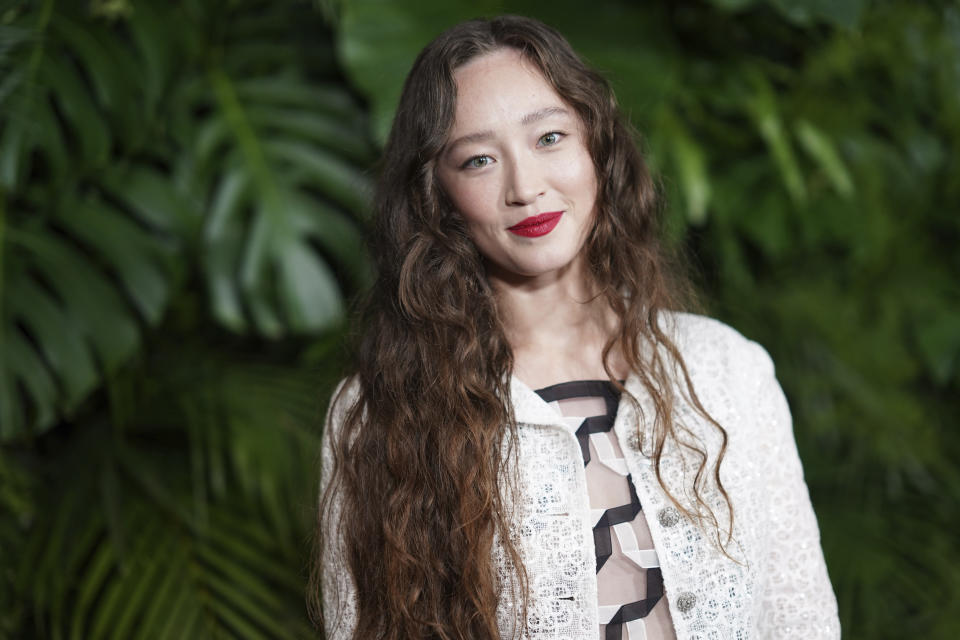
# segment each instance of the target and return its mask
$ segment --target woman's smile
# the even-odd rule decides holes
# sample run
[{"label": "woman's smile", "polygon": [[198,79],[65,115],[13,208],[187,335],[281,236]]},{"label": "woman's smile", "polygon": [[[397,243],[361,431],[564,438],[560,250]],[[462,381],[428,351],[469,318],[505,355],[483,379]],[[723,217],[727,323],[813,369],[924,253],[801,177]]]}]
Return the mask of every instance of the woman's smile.
[{"label": "woman's smile", "polygon": [[554,211],[528,217],[507,229],[515,234],[526,237],[540,237],[549,233],[557,226],[563,213],[562,211]]}]

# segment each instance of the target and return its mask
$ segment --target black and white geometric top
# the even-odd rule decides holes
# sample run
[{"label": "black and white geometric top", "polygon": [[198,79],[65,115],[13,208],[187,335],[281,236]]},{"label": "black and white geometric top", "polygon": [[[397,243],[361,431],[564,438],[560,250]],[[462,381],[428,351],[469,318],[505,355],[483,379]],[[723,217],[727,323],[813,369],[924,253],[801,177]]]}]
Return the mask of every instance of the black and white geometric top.
[{"label": "black and white geometric top", "polygon": [[676,638],[664,592],[660,566],[637,494],[613,430],[620,394],[609,380],[585,380],[560,383],[535,391],[545,402],[553,404],[576,431],[584,463],[592,516],[596,558],[600,638],[604,640],[655,640]]}]

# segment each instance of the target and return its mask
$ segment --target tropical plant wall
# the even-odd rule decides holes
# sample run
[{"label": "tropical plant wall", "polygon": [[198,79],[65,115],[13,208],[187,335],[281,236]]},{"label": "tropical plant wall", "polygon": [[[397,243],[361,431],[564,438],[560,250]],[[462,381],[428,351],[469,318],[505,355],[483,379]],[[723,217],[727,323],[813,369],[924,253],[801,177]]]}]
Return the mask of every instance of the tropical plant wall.
[{"label": "tropical plant wall", "polygon": [[960,391],[960,4],[945,1],[879,0],[520,1],[252,0],[0,0],[0,638],[315,637],[302,604],[317,478],[316,455],[325,403],[343,368],[350,300],[371,281],[362,243],[374,166],[403,78],[417,51],[438,32],[464,18],[507,12],[536,16],[558,28],[613,84],[662,186],[668,237],[688,258],[707,310],[769,348],[788,398],[847,638],[956,638],[960,632],[960,476],[958,472]]},{"label": "tropical plant wall", "polygon": [[45,2],[0,3],[0,209],[2,213],[2,350],[0,354],[0,503],[5,511],[0,524],[0,635],[13,638],[312,637],[304,606],[306,543],[316,484],[315,462],[322,409],[337,366],[346,298],[370,280],[361,240],[362,218],[369,212],[369,168],[376,154],[362,101],[341,73],[329,24],[314,6],[297,2]]}]

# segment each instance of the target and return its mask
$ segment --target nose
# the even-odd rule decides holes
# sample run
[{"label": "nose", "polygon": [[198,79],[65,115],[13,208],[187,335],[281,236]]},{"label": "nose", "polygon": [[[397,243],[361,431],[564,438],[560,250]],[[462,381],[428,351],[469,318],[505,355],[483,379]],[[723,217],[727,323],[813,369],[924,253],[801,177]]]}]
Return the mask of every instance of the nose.
[{"label": "nose", "polygon": [[505,189],[505,201],[508,206],[525,206],[533,203],[538,197],[544,193],[544,178],[535,161],[521,157],[511,162],[507,170]]}]

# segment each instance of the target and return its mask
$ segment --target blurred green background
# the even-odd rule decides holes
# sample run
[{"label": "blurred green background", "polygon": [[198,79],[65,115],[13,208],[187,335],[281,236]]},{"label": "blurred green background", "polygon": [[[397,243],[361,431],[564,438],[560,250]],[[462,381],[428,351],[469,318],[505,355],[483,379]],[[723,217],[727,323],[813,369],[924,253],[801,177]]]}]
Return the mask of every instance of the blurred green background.
[{"label": "blurred green background", "polygon": [[795,429],[847,638],[960,638],[960,433],[960,17],[958,2],[903,0],[690,0],[498,1],[272,0],[0,0],[0,638],[316,638],[306,619],[303,592],[317,476],[316,455],[324,406],[343,365],[349,301],[372,277],[362,247],[373,169],[405,72],[419,48],[445,27],[467,17],[507,12],[536,16],[561,30],[590,63],[607,75],[637,128],[666,195],[669,239],[688,253],[709,311],[769,348],[794,412]]}]

